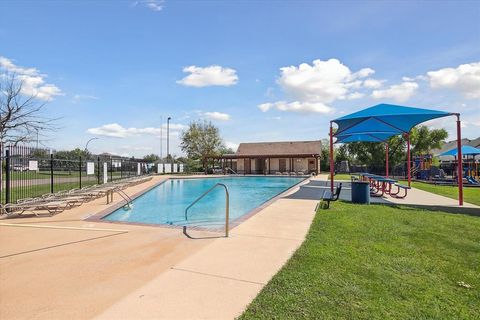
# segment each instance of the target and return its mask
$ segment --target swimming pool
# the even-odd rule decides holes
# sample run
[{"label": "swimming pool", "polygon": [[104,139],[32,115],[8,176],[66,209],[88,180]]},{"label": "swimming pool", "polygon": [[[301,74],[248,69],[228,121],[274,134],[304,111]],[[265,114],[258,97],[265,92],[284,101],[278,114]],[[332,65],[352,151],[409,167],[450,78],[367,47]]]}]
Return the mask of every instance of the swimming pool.
[{"label": "swimming pool", "polygon": [[[238,177],[170,179],[146,192],[134,200],[132,208],[128,210],[120,208],[103,218],[103,220],[151,224],[185,225],[185,209],[196,199],[206,191],[217,183],[222,183],[228,186],[230,197],[230,222],[246,214],[267,201],[305,179],[298,177],[263,177]],[[220,187],[215,189],[194,205],[188,212],[188,225],[206,226],[220,224],[225,222],[225,190]]]}]

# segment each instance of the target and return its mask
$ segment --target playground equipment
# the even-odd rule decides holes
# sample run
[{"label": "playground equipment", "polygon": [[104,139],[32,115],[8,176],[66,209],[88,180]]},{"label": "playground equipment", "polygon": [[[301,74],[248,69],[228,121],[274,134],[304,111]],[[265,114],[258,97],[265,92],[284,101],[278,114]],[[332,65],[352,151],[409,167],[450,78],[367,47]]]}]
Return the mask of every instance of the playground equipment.
[{"label": "playground equipment", "polygon": [[[445,163],[449,163],[454,168],[453,172],[457,171],[462,173],[462,178],[465,179],[468,184],[479,185],[479,175],[478,160],[475,159],[476,156],[480,154],[480,149],[469,146],[462,146],[461,151],[462,159],[459,159],[457,149],[452,149],[439,155],[441,156],[453,156],[455,160],[451,161],[445,161]],[[460,161],[461,168],[459,168],[459,163]]]}]

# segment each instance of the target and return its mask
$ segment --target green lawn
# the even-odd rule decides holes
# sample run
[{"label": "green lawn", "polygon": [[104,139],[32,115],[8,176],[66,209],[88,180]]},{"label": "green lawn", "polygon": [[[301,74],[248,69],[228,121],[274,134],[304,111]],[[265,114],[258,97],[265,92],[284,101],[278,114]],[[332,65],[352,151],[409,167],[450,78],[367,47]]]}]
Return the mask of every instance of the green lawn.
[{"label": "green lawn", "polygon": [[[51,189],[50,184],[43,184],[39,185],[32,185],[27,188],[17,187],[13,187],[11,190],[11,197],[10,195],[11,202],[15,202],[19,199],[38,197],[39,196],[50,193]],[[79,182],[69,182],[67,183],[56,183],[54,186],[54,192],[70,190],[79,188]],[[82,187],[90,186],[96,184],[98,180],[94,179],[96,180],[82,181]],[[1,195],[2,201],[5,201],[5,189],[3,189]]]},{"label": "green lawn", "polygon": [[480,319],[480,217],[465,216],[400,207],[391,207],[379,205],[364,206],[335,202],[330,210],[320,210],[314,220],[306,240],[284,267],[267,285],[249,306],[240,319]]},{"label": "green lawn", "polygon": [[[346,180],[350,181],[351,179],[351,175],[349,174],[337,174],[334,176],[334,180]],[[330,175],[328,172],[328,180],[330,180]]]},{"label": "green lawn", "polygon": [[[451,198],[458,199],[458,187],[456,186],[440,185],[436,185],[419,182],[413,180],[411,186],[422,190],[437,194]],[[476,187],[464,187],[463,190],[464,197],[464,201],[473,204],[480,205],[480,188]]]},{"label": "green lawn", "polygon": [[[18,180],[45,179],[49,179],[51,174],[50,171],[26,171],[22,172],[16,171],[11,171],[10,176],[11,181]],[[55,178],[62,177],[67,177],[78,178],[79,176],[78,171],[54,171],[53,174]],[[112,175],[114,177],[120,177],[121,172],[113,172]],[[3,175],[2,180],[6,180],[5,173],[3,170]],[[87,177],[86,172],[82,172],[82,177]],[[97,176],[96,170],[94,175],[87,175],[90,176]],[[129,173],[123,173],[127,176]],[[110,178],[110,171],[108,175]]]}]

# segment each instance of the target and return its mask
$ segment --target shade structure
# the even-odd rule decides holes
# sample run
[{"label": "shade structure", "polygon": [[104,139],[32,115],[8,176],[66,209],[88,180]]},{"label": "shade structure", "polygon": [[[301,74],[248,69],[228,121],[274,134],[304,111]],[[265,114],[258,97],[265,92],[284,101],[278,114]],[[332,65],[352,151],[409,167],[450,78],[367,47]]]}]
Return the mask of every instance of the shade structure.
[{"label": "shade structure", "polygon": [[391,132],[392,135],[397,134],[408,133],[414,126],[426,121],[451,115],[452,113],[441,111],[403,106],[388,104],[379,104],[360,111],[338,118],[332,121],[338,125],[335,135],[339,135],[361,133]]},{"label": "shade structure", "polygon": [[[387,104],[379,104],[336,119],[330,122],[330,176],[331,184],[330,186],[333,193],[334,180],[333,155],[333,138],[336,137],[336,143],[367,142],[386,142],[388,138],[397,135],[404,135],[407,139],[407,165],[408,181],[409,187],[411,182],[410,171],[411,164],[410,157],[410,130],[415,126],[426,121],[438,118],[454,115],[457,117],[457,143],[460,168],[462,155],[461,148],[461,136],[460,115],[457,113],[452,113],[436,110],[427,109]],[[460,178],[458,182],[459,194],[459,204],[463,205],[463,182]],[[332,125],[334,122],[339,126],[334,134]],[[388,143],[386,149],[386,161],[388,169]],[[388,170],[386,174],[388,177]]]},{"label": "shade structure", "polygon": [[[461,147],[461,154],[464,155],[479,155],[480,153],[480,149],[471,146],[465,145]],[[439,155],[442,156],[458,156],[458,149],[456,148],[454,148]]]}]

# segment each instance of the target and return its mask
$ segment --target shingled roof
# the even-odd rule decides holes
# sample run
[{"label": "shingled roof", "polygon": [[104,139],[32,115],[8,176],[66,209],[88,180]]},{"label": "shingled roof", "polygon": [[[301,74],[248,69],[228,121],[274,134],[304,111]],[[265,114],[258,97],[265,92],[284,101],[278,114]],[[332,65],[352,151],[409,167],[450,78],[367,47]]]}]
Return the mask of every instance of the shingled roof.
[{"label": "shingled roof", "polygon": [[319,155],[321,151],[321,141],[302,141],[280,142],[266,142],[244,143],[240,143],[240,144],[235,155],[238,157],[241,156],[297,156],[302,155],[306,156]]}]

